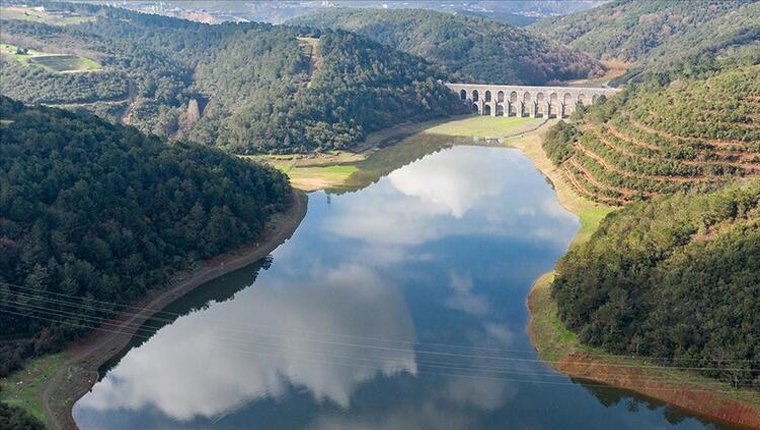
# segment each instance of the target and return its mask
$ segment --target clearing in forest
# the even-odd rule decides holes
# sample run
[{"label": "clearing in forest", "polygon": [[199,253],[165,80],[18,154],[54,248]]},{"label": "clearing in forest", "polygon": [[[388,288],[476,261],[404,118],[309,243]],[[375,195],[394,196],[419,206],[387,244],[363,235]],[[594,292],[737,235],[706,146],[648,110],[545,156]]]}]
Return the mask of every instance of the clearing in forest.
[{"label": "clearing in forest", "polygon": [[12,45],[4,43],[0,43],[0,55],[6,55],[12,57],[23,65],[27,66],[34,65],[43,67],[50,71],[61,73],[88,72],[101,70],[101,65],[94,60],[89,58],[70,54],[59,54],[44,52],[26,48],[22,48]]},{"label": "clearing in forest", "polygon": [[96,20],[96,17],[83,15],[67,10],[55,10],[47,9],[43,6],[36,7],[16,6],[0,7],[0,17],[7,19],[23,20],[43,23],[53,25],[75,25]]},{"label": "clearing in forest", "polygon": [[424,132],[430,134],[438,134],[450,136],[463,137],[495,138],[512,137],[531,131],[545,122],[545,120],[525,117],[507,117],[477,116],[469,116],[465,118],[447,122],[443,124],[429,128]]},{"label": "clearing in forest", "polygon": [[319,38],[307,37],[296,37],[302,49],[302,53],[304,57],[308,58],[309,62],[309,71],[308,69],[309,80],[306,88],[311,87],[314,74],[321,69],[322,59],[319,44]]}]

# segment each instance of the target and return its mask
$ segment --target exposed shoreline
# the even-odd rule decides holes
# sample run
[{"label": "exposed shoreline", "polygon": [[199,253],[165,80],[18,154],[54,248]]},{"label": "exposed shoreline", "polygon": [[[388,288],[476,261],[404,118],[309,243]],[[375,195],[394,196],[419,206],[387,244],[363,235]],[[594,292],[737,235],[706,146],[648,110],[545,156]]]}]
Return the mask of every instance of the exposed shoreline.
[{"label": "exposed shoreline", "polygon": [[[530,317],[527,330],[533,344],[542,359],[554,369],[570,377],[609,385],[613,387],[627,390],[672,405],[701,417],[717,420],[732,425],[760,428],[760,403],[739,400],[739,396],[745,392],[731,388],[727,383],[718,385],[718,381],[674,369],[657,369],[636,367],[656,364],[639,359],[614,357],[579,344],[572,334],[563,327],[557,327],[556,304],[550,296],[550,286],[554,271],[541,275],[534,283],[527,299],[527,305]],[[533,161],[536,168],[544,174],[554,185],[560,205],[581,218],[581,228],[570,246],[587,241],[601,220],[612,208],[592,202],[577,195],[564,180],[558,170],[547,158],[539,143],[544,127],[539,127],[528,142],[516,142],[512,145]],[[593,206],[601,210],[593,214]]]},{"label": "exposed shoreline", "polygon": [[555,370],[575,379],[605,384],[611,387],[630,391],[684,410],[696,416],[744,428],[760,428],[760,407],[753,403],[740,400],[739,396],[745,392],[738,390],[728,391],[730,387],[715,380],[670,368],[659,368],[657,362],[649,362],[642,358],[629,358],[610,355],[582,345],[566,345],[571,342],[557,340],[559,336],[552,326],[559,323],[556,318],[547,318],[547,314],[556,317],[556,304],[550,296],[550,285],[553,272],[549,272],[538,279],[531,288],[528,299],[530,318],[528,333],[541,358]]},{"label": "exposed shoreline", "polygon": [[258,243],[234,250],[203,262],[200,268],[186,274],[172,287],[151,293],[135,305],[142,310],[122,314],[116,321],[122,328],[111,329],[107,332],[96,330],[84,339],[69,346],[63,352],[63,360],[52,375],[47,379],[38,395],[48,426],[58,430],[77,428],[72,413],[74,404],[91,389],[97,380],[98,370],[102,365],[123,351],[129,344],[138,328],[154,314],[191,291],[222,275],[241,269],[262,259],[291,237],[306,214],[308,197],[304,193],[293,190],[290,207],[283,213],[275,214],[268,224]]}]

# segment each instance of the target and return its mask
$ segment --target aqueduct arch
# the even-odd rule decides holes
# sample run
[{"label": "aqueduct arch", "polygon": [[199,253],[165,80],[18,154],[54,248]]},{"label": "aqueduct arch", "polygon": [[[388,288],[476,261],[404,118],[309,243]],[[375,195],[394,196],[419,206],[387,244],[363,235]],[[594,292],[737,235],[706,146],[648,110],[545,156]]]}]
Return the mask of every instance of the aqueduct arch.
[{"label": "aqueduct arch", "polygon": [[609,97],[620,90],[609,88],[575,87],[545,86],[500,85],[456,83],[445,83],[448,87],[458,95],[470,108],[474,112],[482,115],[501,116],[528,116],[536,118],[561,118],[566,117],[575,111],[577,104],[589,105],[598,102],[601,96]]},{"label": "aqueduct arch", "polygon": [[531,100],[532,100],[530,92],[526,91],[523,95],[522,100],[522,104],[519,116],[523,117],[524,116],[530,116],[530,113],[532,104]]},{"label": "aqueduct arch", "polygon": [[517,116],[518,114],[518,95],[516,91],[512,91],[510,94],[509,105],[508,116]]},{"label": "aqueduct arch", "polygon": [[536,103],[535,118],[540,116],[545,118],[547,117],[546,106],[546,97],[544,92],[539,92],[536,96]]}]

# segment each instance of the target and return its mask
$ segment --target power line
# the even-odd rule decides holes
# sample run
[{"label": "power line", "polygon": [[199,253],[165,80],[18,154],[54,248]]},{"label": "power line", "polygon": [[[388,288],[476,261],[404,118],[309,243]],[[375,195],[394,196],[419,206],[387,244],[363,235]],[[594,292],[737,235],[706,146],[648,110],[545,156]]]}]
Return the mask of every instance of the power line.
[{"label": "power line", "polygon": [[[415,372],[421,374],[492,380],[506,382],[517,382],[573,386],[578,384],[561,381],[551,381],[532,379],[516,379],[485,375],[477,375],[447,372],[431,372],[423,369]],[[311,361],[321,363],[378,370],[378,365],[369,366],[331,360],[299,358],[301,360]],[[280,357],[280,355],[258,351],[226,347],[224,349],[254,355],[263,355]],[[668,387],[647,387],[651,389],[666,391],[680,391],[684,388]],[[106,329],[99,327],[87,327],[100,331],[117,334],[126,334],[122,331]],[[718,392],[733,392],[728,390],[689,388],[690,391]],[[471,370],[466,368],[432,364],[431,367],[448,368],[455,370]],[[669,382],[665,379],[645,378],[640,378],[640,382]],[[582,383],[586,387],[611,388],[606,384],[592,384]],[[515,370],[512,374],[536,376],[536,372],[523,372]],[[697,383],[701,385],[705,383],[720,384],[720,381],[686,381],[690,383]],[[342,358],[370,361],[370,357],[358,357],[346,356]],[[545,376],[564,378],[568,377],[553,371],[554,374]],[[64,321],[57,321],[64,324],[76,326],[88,326]],[[20,313],[9,311],[1,311],[10,314],[31,317]],[[151,336],[135,335],[148,340]],[[31,316],[32,318],[51,320],[43,317]],[[274,351],[288,350],[281,348],[275,348]],[[625,375],[629,378],[634,375]]]},{"label": "power line", "polygon": [[[466,359],[486,360],[505,363],[519,363],[534,364],[554,363],[568,365],[578,364],[588,366],[600,366],[622,368],[631,368],[661,370],[698,370],[754,372],[760,369],[744,368],[703,367],[662,366],[617,364],[613,363],[599,363],[573,362],[558,360],[545,360],[510,357],[502,355],[498,356],[493,356],[457,353],[441,351],[430,351],[422,349],[397,348],[393,347],[354,343],[330,341],[304,337],[299,340],[309,343],[352,348],[360,350],[392,352],[421,355],[427,357],[433,357],[451,359],[459,358]],[[87,317],[70,311],[52,310],[37,306],[25,305],[26,309],[53,316],[68,318],[83,318],[91,325],[79,324],[73,324],[82,327],[95,329],[97,323],[103,323],[103,319],[98,317]],[[152,331],[137,325],[123,325],[112,323],[105,323],[116,328],[115,332],[122,334],[128,334],[123,327],[134,329],[137,336],[140,331]],[[263,333],[252,331],[243,334],[253,334],[260,337],[281,337],[276,333]],[[38,318],[61,323],[70,323],[59,319]],[[0,304],[8,307],[8,304]],[[1,312],[11,313],[5,310]],[[28,317],[32,316],[21,314]]]},{"label": "power line", "polygon": [[[489,350],[500,353],[506,351],[502,348],[492,347],[480,347],[431,342],[421,342],[414,340],[386,338],[329,333],[290,329],[293,331],[297,331],[307,335],[317,335],[377,340],[383,342],[394,342],[417,345],[475,349],[482,350]],[[165,311],[152,308],[135,306],[86,298],[82,298],[78,296],[46,291],[45,294],[51,294],[56,296],[69,297],[74,299],[83,301],[87,300],[87,303],[77,303],[76,306],[87,306],[94,309],[115,314],[121,312],[110,308],[90,306],[90,302],[132,309],[142,312],[147,310],[152,314],[150,319],[161,321],[161,318],[154,315],[166,315],[171,318],[184,316],[184,314]],[[35,289],[5,282],[0,282],[2,284],[32,291],[36,293],[42,293]],[[534,349],[510,349],[509,352],[536,353]],[[263,324],[258,324],[258,326],[263,328],[282,329],[278,326]],[[15,293],[27,297],[37,298],[37,296],[29,296],[29,294],[19,293]],[[239,326],[248,329],[250,326]],[[43,297],[42,300],[49,300]]]},{"label": "power line", "polygon": [[[452,364],[444,362],[427,360],[416,358],[416,363],[450,367],[455,365],[459,366],[456,368],[471,369],[489,371],[506,371],[514,372],[514,369],[506,366],[500,366],[468,365],[462,367],[457,361]],[[272,348],[284,350],[289,350],[280,344],[273,345],[259,341],[254,344],[258,347]],[[533,370],[526,373],[535,374],[542,374],[550,376],[555,376],[559,373],[552,371]],[[226,337],[217,337],[231,342],[248,345],[250,343],[239,340]],[[147,339],[153,334],[144,335],[136,333],[135,337]],[[367,356],[340,356],[343,358],[356,358],[363,359]],[[651,377],[648,379],[665,379],[669,380],[673,377],[667,376],[662,378],[656,377]],[[89,325],[78,323],[70,323],[80,326],[84,326],[90,328],[95,327]],[[121,330],[110,330],[115,333],[126,334]],[[49,315],[58,316],[62,316],[56,313],[52,313]],[[71,316],[71,313],[62,315],[64,316]],[[407,351],[410,354],[417,351]],[[716,380],[715,384],[720,384]],[[260,337],[263,335],[255,335]]]},{"label": "power line", "polygon": [[[371,340],[388,343],[395,342],[423,347],[441,347],[445,348],[484,351],[491,351],[501,355],[506,352],[515,353],[525,353],[534,354],[535,350],[508,349],[493,347],[482,347],[440,343],[421,342],[414,340],[407,340],[320,332],[295,329],[284,329],[280,326],[259,323],[253,326],[247,325],[239,325],[237,329],[221,326],[222,330],[242,332],[247,334],[256,333],[256,328],[262,328],[270,330],[264,334],[274,336],[276,331],[297,333],[309,336],[319,336],[333,338],[348,338],[362,340]],[[46,293],[61,297],[67,297],[82,301],[86,300],[111,306],[119,306],[138,310],[140,312],[148,311],[154,313],[147,319],[167,323],[172,322],[184,314],[120,304],[97,300],[83,299],[76,296],[46,291]],[[92,309],[117,314],[120,312],[110,308],[92,306],[88,303],[74,303],[47,297],[33,296],[23,293],[15,293],[25,298],[62,304],[66,306],[77,307],[87,306]],[[617,364],[615,366],[629,367],[693,370],[756,371],[760,369],[746,369],[738,368],[637,365],[625,365]],[[673,359],[641,356],[605,354],[609,357],[631,359],[671,361],[696,361],[700,359],[680,358]],[[433,351],[417,348],[416,352],[442,355],[474,357],[471,355],[451,352]],[[408,351],[409,348],[397,348],[389,346],[363,344],[352,344],[380,350],[401,350]],[[710,361],[723,362],[755,362],[750,359],[725,359],[703,358]],[[0,283],[41,294],[41,292],[32,288],[4,282]],[[512,359],[530,362],[557,363],[557,361],[516,358]],[[121,325],[135,329],[139,329],[123,323]],[[106,318],[101,319],[106,322],[113,321]],[[155,316],[163,314],[168,317]],[[341,346],[340,342],[332,342]],[[497,359],[501,357],[491,357]]]}]

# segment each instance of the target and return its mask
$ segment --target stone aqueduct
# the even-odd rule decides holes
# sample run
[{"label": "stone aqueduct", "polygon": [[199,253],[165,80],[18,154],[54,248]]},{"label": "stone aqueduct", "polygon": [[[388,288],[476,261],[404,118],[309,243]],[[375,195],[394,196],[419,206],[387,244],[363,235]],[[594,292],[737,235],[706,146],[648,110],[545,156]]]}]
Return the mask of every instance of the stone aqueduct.
[{"label": "stone aqueduct", "polygon": [[588,105],[594,103],[602,95],[609,97],[620,89],[606,88],[576,87],[555,87],[481,84],[447,83],[445,85],[458,94],[461,100],[469,106],[477,114],[491,116],[509,116],[542,118],[561,118],[570,115],[578,104]]}]

